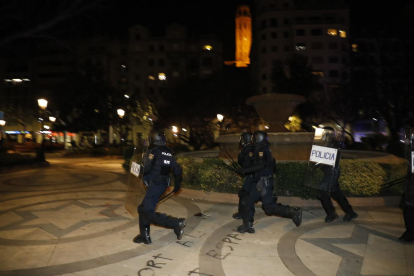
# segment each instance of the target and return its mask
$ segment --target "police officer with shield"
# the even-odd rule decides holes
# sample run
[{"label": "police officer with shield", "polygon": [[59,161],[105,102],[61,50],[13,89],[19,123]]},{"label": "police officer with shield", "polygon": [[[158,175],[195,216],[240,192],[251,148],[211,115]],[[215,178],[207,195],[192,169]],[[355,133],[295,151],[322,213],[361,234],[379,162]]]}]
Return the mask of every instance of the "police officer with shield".
[{"label": "police officer with shield", "polygon": [[404,193],[402,197],[403,216],[406,230],[399,239],[408,242],[414,241],[414,161],[414,129],[410,128],[406,130],[405,143],[405,154],[408,161],[408,168],[406,177]]},{"label": "police officer with shield", "polygon": [[238,173],[245,175],[254,174],[254,182],[248,194],[242,199],[243,213],[242,211],[243,224],[237,228],[237,231],[241,233],[254,233],[255,231],[253,227],[255,208],[255,202],[262,201],[262,208],[267,215],[274,215],[291,218],[297,227],[302,223],[302,211],[300,207],[293,208],[276,202],[276,198],[272,195],[273,185],[273,174],[276,167],[276,161],[273,157],[269,147],[268,137],[266,132],[262,131],[256,131],[253,135],[253,140],[255,146],[253,156],[253,163],[250,167],[238,169]]},{"label": "police officer with shield", "polygon": [[144,198],[138,208],[140,234],[136,236],[133,240],[136,243],[151,244],[150,231],[150,224],[153,224],[173,229],[179,241],[182,238],[186,221],[182,218],[175,218],[162,213],[155,212],[157,204],[161,195],[165,192],[170,182],[169,174],[172,169],[175,176],[175,184],[173,192],[176,193],[181,189],[182,173],[182,169],[181,168],[172,155],[172,151],[166,145],[166,135],[161,131],[154,131],[153,136],[154,141],[153,144],[157,146],[147,151],[144,167],[144,173],[143,180],[147,187],[147,191]]},{"label": "police officer with shield", "polygon": [[[341,173],[339,164],[342,144],[339,137],[335,134],[333,127],[324,127],[319,134],[320,139],[314,139],[319,141],[318,145],[323,148],[333,149],[337,154],[331,165],[320,163],[315,164],[323,173],[323,179],[317,189],[317,197],[320,201],[327,215],[325,219],[325,223],[329,223],[340,217],[337,214],[331,198],[336,200],[345,213],[342,221],[348,222],[358,217],[358,214],[354,210],[341,190],[339,184],[339,178]],[[325,153],[325,157],[328,156],[334,158],[333,155],[329,155],[329,149]]]},{"label": "police officer with shield", "polygon": [[[254,146],[252,143],[252,132],[245,132],[241,134],[240,141],[242,148],[238,156],[238,164],[242,167],[240,168],[245,168],[249,167],[253,165],[253,160]],[[238,194],[239,198],[238,212],[233,214],[233,219],[242,219],[242,213],[243,209],[242,202],[243,198],[247,196],[254,182],[254,174],[246,174],[244,180],[243,187],[239,190]]]}]

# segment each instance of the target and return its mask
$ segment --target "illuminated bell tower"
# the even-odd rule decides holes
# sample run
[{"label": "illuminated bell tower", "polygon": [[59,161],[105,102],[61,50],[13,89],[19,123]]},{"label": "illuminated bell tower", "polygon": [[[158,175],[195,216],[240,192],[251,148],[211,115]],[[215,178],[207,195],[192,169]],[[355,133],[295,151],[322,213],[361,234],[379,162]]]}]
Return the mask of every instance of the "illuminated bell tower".
[{"label": "illuminated bell tower", "polygon": [[249,58],[252,41],[252,34],[251,15],[249,7],[246,5],[241,5],[237,7],[236,16],[236,31],[235,35],[236,41],[236,59],[235,61],[236,67],[247,67],[248,64],[250,64],[250,58]]}]

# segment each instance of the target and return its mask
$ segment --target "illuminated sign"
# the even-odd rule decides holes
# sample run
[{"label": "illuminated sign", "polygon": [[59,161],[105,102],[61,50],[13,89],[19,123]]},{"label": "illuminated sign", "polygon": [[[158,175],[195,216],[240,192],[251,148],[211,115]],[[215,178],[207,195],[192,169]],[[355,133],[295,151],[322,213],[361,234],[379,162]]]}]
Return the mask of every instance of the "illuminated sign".
[{"label": "illuminated sign", "polygon": [[28,134],[31,132],[25,131],[5,131],[6,134]]},{"label": "illuminated sign", "polygon": [[412,152],[411,157],[411,170],[413,174],[414,172],[414,152]]},{"label": "illuminated sign", "polygon": [[138,163],[134,162],[132,162],[131,166],[130,173],[136,176],[137,178],[139,175],[140,171],[140,167],[141,167]]},{"label": "illuminated sign", "polygon": [[317,163],[320,163],[332,166],[335,166],[337,155],[338,149],[313,145],[312,148],[310,157],[309,161]]}]

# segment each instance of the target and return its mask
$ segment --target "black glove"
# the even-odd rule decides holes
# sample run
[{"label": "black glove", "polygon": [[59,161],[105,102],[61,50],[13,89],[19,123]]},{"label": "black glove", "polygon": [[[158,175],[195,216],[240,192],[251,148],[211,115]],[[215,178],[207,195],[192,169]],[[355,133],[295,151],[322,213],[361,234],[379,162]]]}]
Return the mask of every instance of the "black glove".
[{"label": "black glove", "polygon": [[244,175],[244,168],[238,168],[237,171],[238,174]]},{"label": "black glove", "polygon": [[181,188],[181,185],[176,183],[174,187],[173,193],[177,193]]}]

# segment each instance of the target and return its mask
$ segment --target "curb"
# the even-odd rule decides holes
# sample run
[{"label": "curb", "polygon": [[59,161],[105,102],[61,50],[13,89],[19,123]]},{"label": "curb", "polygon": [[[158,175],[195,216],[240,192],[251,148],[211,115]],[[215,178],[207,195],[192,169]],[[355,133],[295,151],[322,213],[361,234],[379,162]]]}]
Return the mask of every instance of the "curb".
[{"label": "curb", "polygon": [[[237,194],[233,194],[212,192],[208,192],[197,190],[185,189],[183,188],[179,194],[179,196],[187,199],[204,201],[212,203],[221,203],[238,204],[239,199]],[[350,204],[355,207],[384,206],[398,206],[401,200],[401,196],[387,196],[385,197],[349,197],[347,198]],[[278,198],[278,202],[287,205],[306,207],[321,207],[320,201],[315,199],[303,199],[299,197],[292,197],[280,196]],[[334,206],[339,206],[334,200]]]}]

